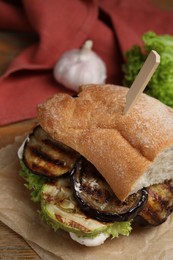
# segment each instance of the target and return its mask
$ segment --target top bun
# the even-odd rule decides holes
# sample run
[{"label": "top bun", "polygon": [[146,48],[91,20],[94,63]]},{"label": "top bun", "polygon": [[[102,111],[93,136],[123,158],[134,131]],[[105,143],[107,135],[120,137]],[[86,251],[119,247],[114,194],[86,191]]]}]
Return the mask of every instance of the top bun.
[{"label": "top bun", "polygon": [[104,177],[118,198],[123,201],[128,195],[134,193],[140,189],[156,183],[162,183],[164,180],[173,178],[173,110],[159,101],[143,93],[136,104],[127,115],[123,115],[123,111],[125,106],[126,94],[128,89],[124,87],[112,85],[86,85],[81,87],[81,92],[74,98],[67,94],[63,93],[57,94],[38,106],[38,116],[39,122],[43,129],[53,138],[64,143],[77,151],[93,164]]}]

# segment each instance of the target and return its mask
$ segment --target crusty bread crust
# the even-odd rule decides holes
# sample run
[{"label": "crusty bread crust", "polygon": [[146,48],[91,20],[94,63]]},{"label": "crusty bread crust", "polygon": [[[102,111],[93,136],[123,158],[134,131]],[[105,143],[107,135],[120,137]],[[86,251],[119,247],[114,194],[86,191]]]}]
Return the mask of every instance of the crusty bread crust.
[{"label": "crusty bread crust", "polygon": [[[89,85],[82,87],[78,97],[74,98],[67,94],[61,93],[54,96],[38,106],[38,118],[41,125],[54,139],[60,141],[74,149],[80,153],[95,165],[95,166],[107,181],[116,195],[120,200],[124,200],[128,195],[145,186],[162,181],[163,177],[157,179],[156,172],[154,178],[151,172],[157,157],[170,147],[173,146],[173,110],[155,99],[144,94],[141,95],[137,103],[127,115],[123,115],[123,110],[125,106],[125,96],[128,90],[127,88],[113,85]],[[173,148],[172,150],[172,162],[169,163],[169,171],[171,163],[172,171],[169,178],[173,178]],[[147,181],[144,177],[146,172],[146,175]],[[148,171],[152,177],[150,178]],[[165,175],[166,179],[169,176]]]}]

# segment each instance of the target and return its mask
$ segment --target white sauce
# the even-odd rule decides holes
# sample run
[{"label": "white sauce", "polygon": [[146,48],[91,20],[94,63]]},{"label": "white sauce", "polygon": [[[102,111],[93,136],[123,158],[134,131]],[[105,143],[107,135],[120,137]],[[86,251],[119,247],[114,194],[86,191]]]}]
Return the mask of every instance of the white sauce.
[{"label": "white sauce", "polygon": [[101,233],[97,236],[93,238],[81,237],[79,237],[75,234],[71,232],[69,233],[71,238],[75,241],[82,245],[88,246],[89,247],[98,246],[104,243],[104,241],[110,236],[107,234]]},{"label": "white sauce", "polygon": [[18,150],[18,158],[21,159],[23,158],[23,154],[24,146],[26,141],[29,141],[29,137],[26,137],[26,138],[23,142],[19,149]]}]

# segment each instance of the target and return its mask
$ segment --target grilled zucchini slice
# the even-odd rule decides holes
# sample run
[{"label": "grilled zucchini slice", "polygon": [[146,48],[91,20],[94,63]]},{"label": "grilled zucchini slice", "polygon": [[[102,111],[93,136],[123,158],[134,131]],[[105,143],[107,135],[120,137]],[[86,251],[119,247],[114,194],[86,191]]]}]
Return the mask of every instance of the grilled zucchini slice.
[{"label": "grilled zucchini slice", "polygon": [[23,158],[24,163],[28,169],[34,173],[43,175],[51,177],[57,177],[71,171],[80,155],[75,151],[67,146],[59,142],[55,141],[38,125],[29,136],[25,143],[24,147]]},{"label": "grilled zucchini slice", "polygon": [[71,184],[69,176],[65,176],[63,177],[59,177],[55,182],[49,183],[44,184],[42,189],[41,196],[41,205],[42,215],[44,218],[54,229],[61,228],[69,232],[75,233],[81,236],[91,237],[105,231],[111,225],[106,223],[102,222],[89,218],[81,211],[76,202],[73,196],[73,193],[71,189]]},{"label": "grilled zucchini slice", "polygon": [[86,160],[87,159],[82,158],[76,165],[71,174],[71,178],[72,184],[74,191],[75,197],[81,207],[81,211],[82,210],[89,216],[98,220],[108,222],[118,221],[119,222],[124,221],[128,221],[134,218],[143,208],[147,200],[147,193],[145,189],[141,190],[136,193],[129,196],[126,200],[122,202],[117,198],[113,192],[110,187],[102,176],[91,163]]}]

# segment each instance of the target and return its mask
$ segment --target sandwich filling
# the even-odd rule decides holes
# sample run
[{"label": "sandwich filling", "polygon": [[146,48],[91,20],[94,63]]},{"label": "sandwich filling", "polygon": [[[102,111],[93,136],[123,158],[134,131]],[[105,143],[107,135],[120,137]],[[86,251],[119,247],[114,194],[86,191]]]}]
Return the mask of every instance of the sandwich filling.
[{"label": "sandwich filling", "polygon": [[26,185],[31,191],[32,200],[40,203],[41,207],[40,213],[43,219],[56,230],[60,228],[69,232],[72,239],[87,246],[94,246],[102,244],[108,237],[117,237],[120,235],[130,235],[131,229],[132,221],[138,216],[152,225],[158,225],[165,221],[173,209],[173,183],[171,180],[150,186],[131,195],[124,201],[120,201],[115,195],[108,184],[91,163],[84,158],[77,152],[65,145],[52,139],[40,126],[37,126],[24,142],[19,150],[18,154],[21,164],[21,169],[20,173],[27,183]]},{"label": "sandwich filling", "polygon": [[25,140],[18,151],[18,156],[20,160],[21,167],[20,174],[26,181],[26,186],[31,192],[31,199],[36,202],[40,202],[40,214],[43,220],[47,222],[55,231],[60,228],[70,233],[71,238],[81,244],[88,246],[96,246],[101,244],[110,236],[113,238],[122,235],[128,236],[131,231],[131,221],[125,221],[121,222],[111,221],[107,222],[98,220],[87,215],[82,211],[74,195],[74,190],[71,183],[70,173],[75,164],[74,161],[78,160],[80,156],[73,150],[73,155],[71,149],[51,139],[39,125],[34,130]]}]

